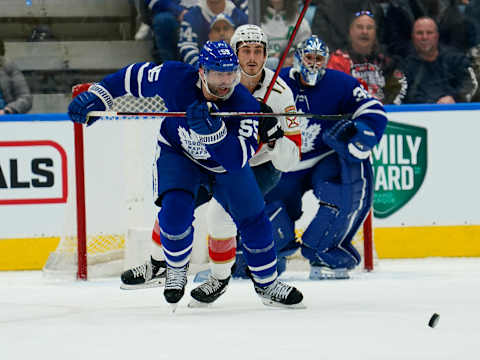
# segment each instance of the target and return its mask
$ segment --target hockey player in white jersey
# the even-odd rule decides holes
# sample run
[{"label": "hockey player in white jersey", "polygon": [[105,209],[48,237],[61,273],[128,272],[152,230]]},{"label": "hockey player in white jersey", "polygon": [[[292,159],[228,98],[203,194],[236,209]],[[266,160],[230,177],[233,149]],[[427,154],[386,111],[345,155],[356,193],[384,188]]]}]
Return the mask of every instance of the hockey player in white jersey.
[{"label": "hockey player in white jersey", "polygon": [[[209,201],[207,213],[208,243],[210,262],[210,273],[207,280],[199,286],[190,292],[193,299],[192,306],[211,303],[224,293],[231,277],[231,269],[237,258],[237,268],[243,273],[246,266],[242,253],[243,244],[237,242],[237,229],[231,217],[214,198]],[[262,145],[260,149],[249,161],[261,191],[264,195],[278,183],[282,172],[288,171],[300,161],[301,135],[298,119],[292,115],[292,117],[266,118],[260,119],[259,132]],[[263,103],[269,86],[274,76],[274,72],[264,67],[266,62],[268,45],[266,36],[260,27],[248,24],[238,27],[232,37],[230,44],[238,56],[242,75],[241,82],[257,99]],[[263,108],[264,112],[297,112],[292,92],[285,82],[281,78],[277,78]],[[285,135],[273,141],[269,141],[269,134],[273,134],[281,130]]]}]

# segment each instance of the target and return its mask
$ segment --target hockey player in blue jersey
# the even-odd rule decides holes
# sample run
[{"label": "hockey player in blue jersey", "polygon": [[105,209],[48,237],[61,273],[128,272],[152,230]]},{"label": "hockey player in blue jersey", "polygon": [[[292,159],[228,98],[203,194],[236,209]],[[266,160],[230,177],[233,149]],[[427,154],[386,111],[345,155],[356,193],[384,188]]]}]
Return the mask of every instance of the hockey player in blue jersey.
[{"label": "hockey player in blue jersey", "polygon": [[[208,275],[204,282],[199,286],[191,291],[192,301],[192,306],[202,306],[213,302],[225,292],[229,283],[231,276],[248,278],[242,245],[238,245],[238,253],[236,245],[242,243],[237,236],[237,228],[227,211],[213,198],[209,203],[206,213],[206,221],[208,229],[208,252],[210,260],[210,270],[197,274],[196,279]],[[293,94],[284,81],[280,77],[275,78],[271,93],[266,96],[270,84],[274,79],[274,71],[264,68],[267,60],[268,39],[262,29],[256,25],[249,24],[238,27],[235,31],[230,42],[231,47],[237,54],[242,75],[241,82],[258,100],[265,101],[265,112],[296,113]],[[301,137],[300,129],[296,117],[262,118],[259,129],[261,141],[263,145],[249,161],[262,194],[266,193],[275,186],[280,179],[281,171],[287,171],[300,161]],[[276,138],[274,144],[268,144],[267,135],[263,130],[267,127],[276,131],[268,130],[272,135],[279,131],[283,132],[283,136]],[[236,270],[232,273],[232,267],[233,263]],[[277,272],[281,265],[277,264]]]},{"label": "hockey player in blue jersey", "polygon": [[[254,288],[265,305],[295,307],[300,306],[303,296],[297,289],[277,280],[276,257],[273,242],[271,225],[265,212],[263,199],[248,161],[257,149],[258,118],[222,117],[211,115],[218,111],[230,111],[259,112],[259,103],[239,82],[240,75],[237,56],[226,42],[206,42],[200,54],[198,69],[180,62],[166,62],[159,66],[148,63],[133,64],[107,77],[76,97],[69,106],[69,115],[74,122],[85,123],[88,111],[107,110],[112,104],[113,98],[127,94],[139,97],[161,96],[169,112],[186,111],[186,117],[162,118],[158,138],[158,154],[157,162],[158,176],[156,205],[161,206],[158,216],[162,244],[167,267],[164,294],[166,301],[175,307],[184,294],[193,240],[193,220],[196,196],[201,186],[209,189],[217,201],[230,213],[244,240],[244,253],[254,281]],[[150,277],[159,268],[149,264]]]},{"label": "hockey player in blue jersey", "polygon": [[[386,127],[387,119],[382,104],[370,96],[355,78],[338,71],[326,69],[329,53],[327,46],[315,35],[300,44],[297,48],[293,67],[282,69],[280,75],[292,89],[298,111],[323,115],[338,114],[351,114],[346,119],[336,121],[308,118],[301,124],[302,137],[301,162],[291,171],[283,174],[279,184],[265,197],[268,214],[276,214],[272,222],[279,258],[289,255],[300,246],[302,255],[310,261],[310,279],[349,278],[348,271],[354,268],[362,259],[352,244],[352,239],[368,213],[373,200],[373,179],[372,168],[369,158],[371,150],[379,141]],[[303,234],[300,242],[295,240],[294,223],[302,216],[302,196],[311,189],[319,203],[319,209]]]}]

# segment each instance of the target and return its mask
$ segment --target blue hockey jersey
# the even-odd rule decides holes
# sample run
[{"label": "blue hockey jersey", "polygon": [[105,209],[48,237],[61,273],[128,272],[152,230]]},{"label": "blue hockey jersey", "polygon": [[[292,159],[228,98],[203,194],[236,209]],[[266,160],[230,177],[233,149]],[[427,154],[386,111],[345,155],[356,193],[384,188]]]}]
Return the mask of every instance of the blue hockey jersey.
[{"label": "blue hockey jersey", "polygon": [[[258,118],[227,117],[223,119],[227,130],[227,136],[218,143],[206,145],[200,142],[197,134],[189,128],[186,117],[169,117],[161,119],[160,132],[158,136],[158,142],[161,147],[166,146],[184,154],[196,163],[210,171],[218,173],[238,169],[246,165],[258,147],[257,139],[258,133]],[[188,64],[172,61],[168,61],[161,65],[157,65],[146,62],[134,64],[104,78],[98,85],[102,86],[114,98],[128,94],[138,97],[152,97],[158,95],[164,100],[167,110],[173,112],[183,112],[196,100],[206,101],[203,95],[197,69]],[[259,103],[242,84],[238,84],[229,99],[222,101],[217,101],[216,104],[222,112],[260,112],[260,107]]]},{"label": "blue hockey jersey", "polygon": [[[378,142],[382,136],[387,122],[386,114],[380,101],[371,97],[356,79],[340,71],[326,69],[325,75],[314,87],[302,86],[297,78],[300,74],[290,67],[281,70],[280,75],[286,82],[293,92],[297,109],[299,112],[325,115],[350,114],[353,122],[363,122],[375,132]],[[292,171],[296,171],[311,168],[322,158],[333,150],[323,142],[321,133],[333,125],[335,121],[312,118],[301,118],[302,145],[301,150],[301,161]]]},{"label": "blue hockey jersey", "polygon": [[[208,36],[211,22],[216,15],[210,11],[205,1],[200,1],[199,5],[191,7],[185,15],[181,24],[178,47],[180,58],[183,62],[195,65],[198,60],[199,50],[208,39]],[[232,2],[227,0],[223,13],[232,19],[236,27],[248,23],[248,16]]]}]

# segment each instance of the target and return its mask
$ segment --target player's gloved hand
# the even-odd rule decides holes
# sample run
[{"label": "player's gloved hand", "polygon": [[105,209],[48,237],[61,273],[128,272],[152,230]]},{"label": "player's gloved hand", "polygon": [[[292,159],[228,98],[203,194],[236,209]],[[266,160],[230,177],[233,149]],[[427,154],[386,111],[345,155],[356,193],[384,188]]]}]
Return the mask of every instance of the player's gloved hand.
[{"label": "player's gloved hand", "polygon": [[339,121],[329,129],[323,133],[322,137],[324,142],[333,149],[341,156],[347,160],[354,162],[359,162],[369,157],[371,149],[374,147],[377,142],[376,136],[373,130],[369,127],[361,122],[355,123],[353,121],[344,119]]},{"label": "player's gloved hand", "polygon": [[187,121],[190,128],[200,135],[208,135],[216,133],[222,126],[223,122],[220,116],[211,116],[211,112],[218,112],[218,107],[214,103],[208,102],[203,102],[198,100],[193,103],[187,107],[186,112]]},{"label": "player's gloved hand", "polygon": [[[259,133],[259,139],[261,143],[267,143],[272,142],[284,136],[284,132],[281,127],[280,123],[276,117],[264,117],[259,119],[259,125],[258,129]],[[270,106],[263,103],[260,104],[261,112],[266,113],[272,113],[273,111]]]},{"label": "player's gloved hand", "polygon": [[[98,96],[91,92],[85,91],[80,94],[73,99],[68,108],[68,114],[71,120],[74,122],[85,124],[87,120],[87,113],[91,111],[104,111],[106,107],[103,102]],[[90,117],[88,125],[93,124],[99,117]]]},{"label": "player's gloved hand", "polygon": [[300,151],[297,145],[293,141],[286,137],[281,138],[276,140],[273,148],[269,147],[267,148],[273,165],[275,168],[283,172],[290,171],[293,167],[299,163],[300,159]]}]

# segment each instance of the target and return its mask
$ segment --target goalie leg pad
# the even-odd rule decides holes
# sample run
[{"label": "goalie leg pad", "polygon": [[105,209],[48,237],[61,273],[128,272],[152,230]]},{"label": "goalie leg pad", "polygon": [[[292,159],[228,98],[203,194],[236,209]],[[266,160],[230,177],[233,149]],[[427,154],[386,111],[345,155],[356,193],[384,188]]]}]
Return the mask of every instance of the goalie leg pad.
[{"label": "goalie leg pad", "polygon": [[[340,247],[348,233],[354,235],[361,223],[363,211],[370,203],[371,195],[369,190],[372,185],[372,179],[368,174],[367,161],[359,163],[350,163],[338,158],[340,173],[335,181],[322,179],[323,171],[316,169],[312,178],[315,197],[319,198],[321,205],[316,215],[306,230],[302,238],[304,246],[310,249],[303,251],[306,257],[313,261],[317,258],[332,267],[338,267],[345,262],[350,266],[350,258],[357,258],[356,254],[348,252],[343,249],[335,250],[329,255],[322,256],[323,254]],[[337,254],[341,258],[334,260]],[[370,171],[372,167],[368,164]],[[355,224],[357,229],[353,230]],[[347,258],[343,259],[346,253]]]},{"label": "goalie leg pad", "polygon": [[321,253],[306,247],[302,247],[302,255],[309,260],[311,266],[324,266],[333,269],[342,269],[342,268],[350,270],[354,268],[358,263],[357,259],[348,252],[341,247],[337,247],[333,248]]},{"label": "goalie leg pad", "polygon": [[244,256],[241,244],[241,240],[237,244],[237,250],[235,260],[235,262],[231,270],[233,278],[249,279],[250,278],[248,272],[248,265]]},{"label": "goalie leg pad", "polygon": [[294,221],[288,216],[285,204],[280,201],[267,204],[266,211],[272,224],[273,231],[273,235],[277,257],[277,271],[279,275],[286,270],[286,256],[291,255],[298,249],[299,245],[295,240]]},{"label": "goalie leg pad", "polygon": [[290,243],[295,242],[294,221],[289,217],[286,211],[286,208],[283,202],[278,201],[271,203],[266,205],[266,212],[272,225],[273,231],[273,238],[275,242],[275,246],[277,253],[289,245]]},{"label": "goalie leg pad", "polygon": [[359,209],[356,217],[355,218],[349,231],[344,238],[341,244],[342,248],[356,258],[358,263],[362,262],[361,261],[361,256],[353,245],[352,242],[355,235],[361,227],[371,208],[373,203],[374,186],[373,170],[368,159],[361,163],[363,164],[363,176],[366,180],[365,184],[366,184],[365,188],[363,189],[365,193],[363,197],[363,203],[359,205]]},{"label": "goalie leg pad", "polygon": [[252,167],[256,180],[262,194],[265,195],[277,185],[280,180],[282,173],[273,166],[272,162],[270,161],[257,166]]},{"label": "goalie leg pad", "polygon": [[305,231],[302,237],[303,244],[316,251],[321,252],[340,244],[347,229],[349,211],[348,207],[348,203],[341,204],[342,196],[344,189],[343,185],[328,183],[326,182],[322,184],[317,183],[313,193],[318,197],[318,189],[321,189],[322,193],[327,193],[331,195],[337,194],[337,203],[320,201],[320,206],[315,216]]}]

